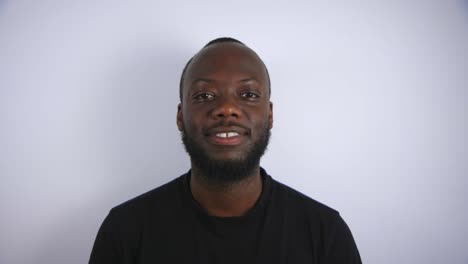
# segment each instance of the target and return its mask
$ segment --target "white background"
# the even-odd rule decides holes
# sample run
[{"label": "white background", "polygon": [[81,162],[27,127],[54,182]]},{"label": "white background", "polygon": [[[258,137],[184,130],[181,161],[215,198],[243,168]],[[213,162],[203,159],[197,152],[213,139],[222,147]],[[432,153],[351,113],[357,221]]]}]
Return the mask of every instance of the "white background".
[{"label": "white background", "polygon": [[0,1],[0,263],[86,263],[98,228],[110,208],[179,176],[189,168],[188,158],[183,149],[175,121],[180,73],[187,60],[211,39],[224,36],[235,37],[249,45],[263,58],[271,74],[274,109],[274,125],[271,144],[262,164],[273,177],[340,211],[353,233],[365,263],[393,264],[398,263],[468,263],[468,141],[468,1],[253,1],[66,1],[45,1]]}]

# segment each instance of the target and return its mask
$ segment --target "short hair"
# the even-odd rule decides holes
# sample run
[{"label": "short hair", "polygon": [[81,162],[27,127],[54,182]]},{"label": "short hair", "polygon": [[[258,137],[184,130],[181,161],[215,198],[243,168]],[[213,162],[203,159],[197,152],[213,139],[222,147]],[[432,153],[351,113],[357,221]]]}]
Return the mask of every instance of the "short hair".
[{"label": "short hair", "polygon": [[[214,44],[228,42],[237,43],[246,47],[249,47],[237,39],[236,39],[229,37],[221,37],[210,41],[201,49],[203,49]],[[182,72],[179,85],[179,96],[181,102],[182,100],[182,96],[183,84],[186,72],[188,67],[196,55],[196,53],[186,64]],[[265,68],[267,74],[268,80],[268,85],[269,93],[271,96],[271,83],[270,78],[267,67],[266,66],[262,60],[260,59]]]}]

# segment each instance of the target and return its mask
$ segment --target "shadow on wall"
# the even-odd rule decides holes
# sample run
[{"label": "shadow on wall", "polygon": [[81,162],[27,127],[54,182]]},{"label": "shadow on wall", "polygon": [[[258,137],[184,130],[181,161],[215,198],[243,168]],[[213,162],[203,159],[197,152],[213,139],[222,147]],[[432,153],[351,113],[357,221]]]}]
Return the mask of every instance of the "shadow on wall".
[{"label": "shadow on wall", "polygon": [[[468,0],[462,0],[461,2],[462,8],[464,8],[466,13],[466,17],[468,20]],[[468,260],[467,263],[468,264]]]},{"label": "shadow on wall", "polygon": [[103,213],[102,208],[104,203],[101,201],[87,201],[80,206],[74,206],[63,212],[60,218],[55,220],[53,223],[49,223],[48,230],[42,230],[48,236],[42,238],[42,243],[37,245],[37,248],[31,249],[31,256],[22,256],[28,259],[21,263],[48,263],[52,264],[67,263],[87,263],[93,242],[99,226],[94,223],[97,221],[90,221],[89,218]]},{"label": "shadow on wall", "polygon": [[[109,83],[105,92],[103,104],[106,112],[107,110],[104,128],[105,132],[101,138],[104,143],[102,152],[110,158],[107,165],[111,168],[113,177],[117,176],[123,184],[121,188],[127,189],[134,184],[134,176],[138,175],[151,186],[160,184],[174,178],[174,173],[182,173],[180,164],[187,164],[187,158],[184,153],[176,123],[176,113],[178,100],[178,89],[180,74],[186,59],[179,51],[172,46],[163,46],[157,44],[147,46],[131,53],[125,58],[115,63],[116,68],[111,75],[106,77]],[[154,174],[159,175],[156,180]]]},{"label": "shadow on wall", "polygon": [[8,7],[7,0],[0,0],[0,15],[3,15],[6,10]]},{"label": "shadow on wall", "polygon": [[98,76],[102,83],[98,84],[100,93],[95,102],[90,103],[92,110],[89,112],[93,134],[92,143],[97,144],[99,152],[96,156],[106,174],[95,179],[88,175],[86,185],[100,184],[94,196],[80,200],[59,214],[61,217],[48,225],[47,235],[28,258],[34,263],[87,263],[98,229],[104,218],[112,207],[173,179],[185,172],[189,167],[188,158],[184,151],[176,125],[176,113],[178,100],[178,87],[180,74],[187,59],[185,52],[178,50],[172,43],[158,44],[123,52],[127,56],[115,55],[116,61],[109,63],[110,68],[102,70],[105,76]]}]

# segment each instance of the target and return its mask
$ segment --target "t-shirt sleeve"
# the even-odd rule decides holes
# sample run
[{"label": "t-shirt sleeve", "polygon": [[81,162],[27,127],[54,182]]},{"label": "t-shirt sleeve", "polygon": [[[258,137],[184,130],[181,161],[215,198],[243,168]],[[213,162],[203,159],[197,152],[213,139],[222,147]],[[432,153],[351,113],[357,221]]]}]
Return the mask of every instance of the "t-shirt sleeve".
[{"label": "t-shirt sleeve", "polygon": [[349,228],[338,212],[331,225],[329,238],[325,245],[326,247],[325,261],[322,263],[333,264],[362,264],[359,252],[351,232]]},{"label": "t-shirt sleeve", "polygon": [[113,263],[115,264],[124,263],[122,256],[121,237],[119,231],[117,220],[118,220],[113,210],[111,210],[103,222],[97,234],[91,254],[89,264]]}]

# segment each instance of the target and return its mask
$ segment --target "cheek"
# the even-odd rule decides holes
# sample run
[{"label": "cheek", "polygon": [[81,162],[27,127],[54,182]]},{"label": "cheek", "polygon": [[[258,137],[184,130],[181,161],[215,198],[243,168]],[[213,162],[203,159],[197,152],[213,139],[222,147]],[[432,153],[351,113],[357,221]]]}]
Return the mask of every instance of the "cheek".
[{"label": "cheek", "polygon": [[256,115],[254,118],[252,115],[252,123],[255,124],[255,128],[256,134],[263,134],[265,129],[268,128],[269,128],[269,113],[267,112],[263,112],[262,114]]},{"label": "cheek", "polygon": [[184,117],[182,121],[183,122],[184,130],[189,132],[190,133],[194,136],[200,132],[201,130],[201,120],[197,119],[196,116],[186,113],[186,111],[184,111]]},{"label": "cheek", "polygon": [[269,110],[269,106],[265,106],[261,108],[263,109],[259,109],[257,113],[256,118],[258,118],[258,121],[261,123],[267,122],[269,119],[269,115],[270,111]]}]

